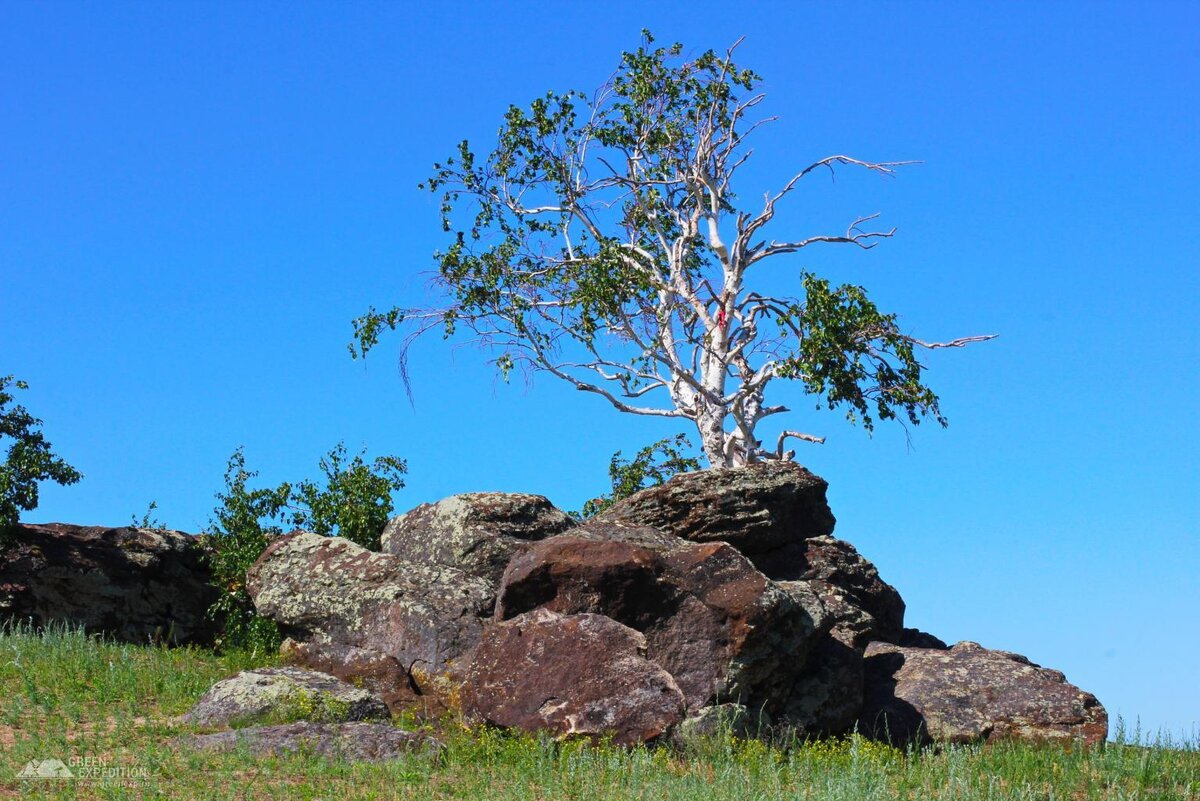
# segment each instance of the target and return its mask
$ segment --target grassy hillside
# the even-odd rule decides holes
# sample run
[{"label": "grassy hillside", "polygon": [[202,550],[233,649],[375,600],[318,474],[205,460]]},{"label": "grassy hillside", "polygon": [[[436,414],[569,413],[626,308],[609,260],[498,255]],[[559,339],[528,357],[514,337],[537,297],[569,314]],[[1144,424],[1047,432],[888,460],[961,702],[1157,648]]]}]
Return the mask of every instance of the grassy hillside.
[{"label": "grassy hillside", "polygon": [[[329,799],[599,799],[854,799],[1200,799],[1200,743],[1138,743],[1134,737],[1100,749],[1015,745],[905,753],[857,738],[783,748],[725,738],[713,739],[685,754],[665,749],[627,750],[552,742],[482,730],[469,731],[449,720],[437,730],[449,747],[440,757],[416,756],[386,764],[338,764],[300,755],[279,759],[256,759],[244,754],[203,754],[173,749],[171,739],[188,730],[174,721],[215,681],[244,668],[268,664],[273,660],[241,652],[219,656],[202,650],[131,646],[100,642],[73,631],[38,633],[13,629],[0,633],[0,798]],[[73,768],[133,778],[20,780],[15,776],[30,760],[59,759]]]}]

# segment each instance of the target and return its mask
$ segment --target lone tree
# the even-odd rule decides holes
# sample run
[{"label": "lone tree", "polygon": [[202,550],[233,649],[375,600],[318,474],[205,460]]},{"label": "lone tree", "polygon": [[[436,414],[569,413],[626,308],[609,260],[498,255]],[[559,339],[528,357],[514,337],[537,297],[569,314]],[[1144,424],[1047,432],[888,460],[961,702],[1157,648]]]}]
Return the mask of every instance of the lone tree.
[{"label": "lone tree", "polygon": [[527,108],[509,107],[495,150],[481,160],[465,141],[422,187],[440,194],[443,229],[454,234],[448,249],[437,253],[437,284],[447,297],[440,308],[371,310],[356,320],[352,356],[366,355],[386,330],[402,329],[401,370],[407,385],[407,350],[423,333],[439,328],[447,337],[464,330],[495,355],[495,364],[506,377],[515,367],[546,371],[628,413],[692,420],[699,433],[704,454],[712,467],[792,457],[784,448],[787,438],[824,442],[813,434],[784,429],[773,448],[765,448],[754,432],[764,419],[790,411],[766,398],[783,381],[793,381],[829,408],[845,407],[849,419],[871,430],[876,419],[901,419],[917,425],[926,416],[945,426],[936,394],[924,384],[917,350],[963,346],[991,335],[928,343],[900,331],[895,314],[881,313],[859,285],[833,286],[825,279],[803,272],[800,297],[758,292],[752,288],[766,261],[818,244],[843,244],[869,249],[895,232],[864,227],[877,215],[856,218],[842,234],[776,239],[765,234],[779,204],[808,174],[845,165],[887,175],[903,162],[870,162],[835,154],[808,165],[752,209],[738,207],[732,180],[751,155],[747,138],[768,119],[751,119],[765,96],[756,91],[760,76],[733,63],[734,49],[685,59],[679,44],[659,49],[645,30],[643,47],[623,54],[618,71],[590,97],[578,92],[548,93]]}]

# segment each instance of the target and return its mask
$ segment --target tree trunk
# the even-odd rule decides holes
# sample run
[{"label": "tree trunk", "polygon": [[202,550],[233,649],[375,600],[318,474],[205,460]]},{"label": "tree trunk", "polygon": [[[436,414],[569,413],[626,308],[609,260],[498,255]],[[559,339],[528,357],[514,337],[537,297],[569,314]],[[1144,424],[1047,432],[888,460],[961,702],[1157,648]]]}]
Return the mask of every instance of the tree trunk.
[{"label": "tree trunk", "polygon": [[710,467],[732,467],[730,456],[726,450],[726,441],[727,437],[724,427],[724,415],[720,409],[702,408],[695,419],[700,438],[702,449]]}]

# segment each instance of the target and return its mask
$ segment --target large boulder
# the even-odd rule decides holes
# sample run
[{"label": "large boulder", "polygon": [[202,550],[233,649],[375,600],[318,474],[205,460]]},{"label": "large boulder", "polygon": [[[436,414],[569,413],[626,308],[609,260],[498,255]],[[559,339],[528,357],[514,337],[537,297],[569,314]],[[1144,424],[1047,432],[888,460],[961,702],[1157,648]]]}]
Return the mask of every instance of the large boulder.
[{"label": "large boulder", "polygon": [[441,673],[478,641],[484,617],[490,616],[493,594],[487,582],[453,568],[410,562],[391,555],[371,552],[345,539],[298,532],[274,540],[248,571],[247,589],[259,613],[275,619],[285,635],[296,641],[318,643],[333,651],[345,648],[377,653],[394,659],[408,671],[417,666],[430,673]]},{"label": "large boulder", "polygon": [[[828,536],[810,538],[793,552],[794,559],[787,571],[787,578],[796,578],[795,584],[802,584],[818,595],[833,619],[832,635],[861,651],[872,641],[898,643],[903,631],[905,604],[897,590],[882,580],[876,567],[858,553],[850,543]],[[781,581],[781,586],[788,587],[794,584],[790,581]]]},{"label": "large boulder", "polygon": [[1004,739],[1079,739],[1089,744],[1101,743],[1107,737],[1107,713],[1094,696],[1066,682],[1063,673],[1040,667],[1019,654],[986,649],[973,642],[961,642],[946,650],[904,647],[885,643],[871,643],[866,652],[865,702],[859,723],[860,730],[880,739],[902,742],[966,743]]},{"label": "large boulder", "polygon": [[222,752],[244,747],[256,756],[283,756],[299,753],[309,756],[354,761],[379,761],[399,758],[413,751],[441,751],[444,746],[434,738],[396,728],[389,724],[364,722],[334,723],[295,722],[290,724],[248,728],[184,737],[177,743],[194,749]]},{"label": "large boulder", "polygon": [[497,599],[496,618],[503,620],[540,608],[563,614],[600,613],[646,635],[647,655],[671,674],[683,693],[690,713],[719,702],[735,701],[770,714],[782,702],[811,647],[826,626],[822,607],[813,595],[806,607],[761,574],[744,556],[724,542],[686,543],[670,550],[648,547],[625,540],[605,540],[571,533],[536,542],[514,557],[505,573]]},{"label": "large boulder", "polygon": [[765,462],[732,469],[713,469],[676,475],[661,485],[645,489],[613,505],[599,517],[603,520],[620,520],[651,526],[673,535],[697,542],[725,541],[754,560],[766,559],[776,550],[812,537],[831,534],[836,522],[826,500],[827,481],[792,462]]},{"label": "large boulder", "polygon": [[215,633],[205,611],[219,597],[196,538],[181,532],[130,527],[111,528],[53,523],[17,525],[9,545],[0,547],[0,618],[32,622],[37,626],[57,621],[81,626],[89,633],[101,634],[128,642],[207,643]]},{"label": "large boulder", "polygon": [[206,727],[236,727],[267,722],[282,723],[300,720],[333,723],[390,718],[390,712],[383,700],[372,693],[324,673],[292,667],[276,667],[248,670],[214,684],[183,718],[183,722]]},{"label": "large boulder", "polygon": [[818,639],[808,659],[793,684],[776,716],[777,721],[797,736],[802,738],[842,735],[852,730],[858,719],[862,707],[864,686],[864,659],[861,651],[845,643],[829,632]]},{"label": "large boulder", "polygon": [[465,666],[461,696],[462,711],[469,717],[497,726],[531,731],[544,730],[560,736],[608,737],[617,744],[629,745],[654,741],[668,733],[684,718],[684,696],[671,675],[646,657],[646,639],[638,632],[607,617],[593,614],[563,615],[540,608],[510,620],[491,624]]},{"label": "large boulder", "polygon": [[382,534],[382,550],[415,563],[450,566],[494,583],[499,579],[514,551],[524,542],[534,541],[563,532],[576,524],[541,495],[501,493],[469,493],[452,496],[432,504],[424,504],[391,520]]}]

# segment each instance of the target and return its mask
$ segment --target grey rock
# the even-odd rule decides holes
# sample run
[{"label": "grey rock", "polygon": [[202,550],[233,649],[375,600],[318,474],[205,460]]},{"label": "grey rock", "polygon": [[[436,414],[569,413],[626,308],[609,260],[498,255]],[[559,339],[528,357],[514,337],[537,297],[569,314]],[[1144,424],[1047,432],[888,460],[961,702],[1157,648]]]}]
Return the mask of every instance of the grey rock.
[{"label": "grey rock", "polygon": [[779,712],[779,721],[799,737],[818,737],[842,735],[853,729],[862,708],[864,689],[864,658],[862,652],[843,642],[831,634],[825,634],[816,645],[793,685],[786,701]]},{"label": "grey rock", "polygon": [[247,589],[259,612],[277,621],[284,634],[296,641],[348,646],[392,657],[407,668],[416,665],[429,672],[441,672],[478,642],[483,618],[491,615],[493,599],[491,587],[484,581],[454,568],[409,562],[393,555],[371,552],[347,540],[301,532],[282,537],[272,543],[248,571]]},{"label": "grey rock", "polygon": [[280,756],[295,753],[351,761],[379,761],[401,758],[415,751],[439,753],[444,747],[437,739],[402,730],[385,723],[354,722],[346,723],[325,723],[297,722],[289,724],[241,729],[181,738],[177,743],[189,748],[222,752],[244,747],[254,754]]},{"label": "grey rock", "polygon": [[915,648],[872,642],[866,651],[865,703],[859,723],[860,730],[877,738],[899,742],[967,743],[1007,739],[1044,740],[1078,739],[1088,744],[1102,743],[1107,735],[1107,713],[1094,696],[1068,683],[1061,672],[1040,667],[1019,654],[986,649],[973,642],[960,642],[948,650]]},{"label": "grey rock", "polygon": [[[896,589],[882,580],[876,566],[861,556],[851,543],[831,537],[824,536],[808,539],[793,555],[795,560],[787,572],[795,576],[797,585],[802,583],[819,596],[824,606],[833,619],[833,635],[860,651],[871,641],[897,643],[902,633],[905,604]],[[792,582],[782,581],[781,586],[790,586]]]},{"label": "grey rock", "polygon": [[576,524],[570,517],[556,508],[544,496],[512,493],[469,493],[452,496],[432,504],[424,504],[391,520],[382,534],[382,550],[415,563],[453,567],[493,583],[499,579],[511,555],[524,542],[534,541],[566,531]]},{"label": "grey rock", "polygon": [[237,727],[266,722],[281,723],[302,720],[331,723],[390,718],[390,712],[383,700],[370,692],[326,674],[294,667],[275,667],[245,671],[215,684],[182,719],[186,723],[207,727]]},{"label": "grey rock", "polygon": [[944,641],[932,634],[913,628],[906,628],[902,630],[899,640],[896,644],[906,647],[910,647],[943,650],[948,650],[950,646]]},{"label": "grey rock", "polygon": [[685,746],[697,744],[707,738],[730,735],[745,739],[764,736],[772,730],[771,717],[764,712],[753,710],[741,704],[725,703],[703,708],[683,721],[677,728],[673,739],[676,744]]}]

